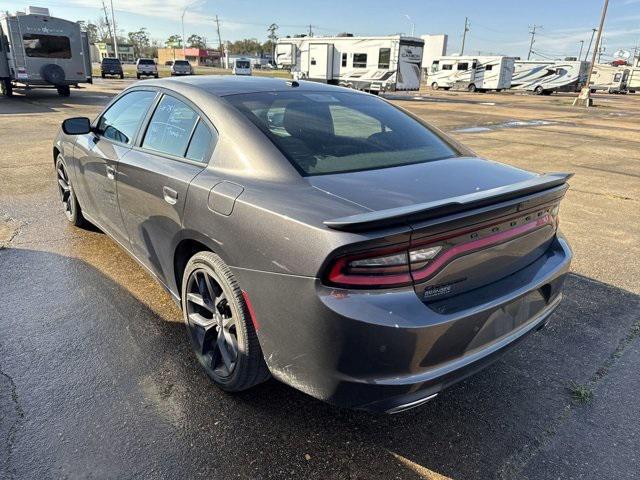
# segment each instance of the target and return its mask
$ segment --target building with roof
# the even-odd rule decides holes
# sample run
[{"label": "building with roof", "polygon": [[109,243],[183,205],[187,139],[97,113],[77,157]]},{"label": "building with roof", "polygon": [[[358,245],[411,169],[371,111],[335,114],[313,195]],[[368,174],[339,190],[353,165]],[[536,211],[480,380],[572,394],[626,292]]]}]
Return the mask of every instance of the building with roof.
[{"label": "building with roof", "polygon": [[216,66],[220,64],[220,55],[219,51],[212,49],[190,48],[185,48],[184,50],[181,48],[158,48],[158,65],[165,65],[175,60],[187,60],[193,66]]}]

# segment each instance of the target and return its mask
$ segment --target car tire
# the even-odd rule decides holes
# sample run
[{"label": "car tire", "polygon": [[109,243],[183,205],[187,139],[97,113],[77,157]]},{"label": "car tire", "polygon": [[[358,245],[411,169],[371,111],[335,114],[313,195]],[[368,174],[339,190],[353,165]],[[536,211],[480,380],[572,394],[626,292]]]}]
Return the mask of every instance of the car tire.
[{"label": "car tire", "polygon": [[476,92],[477,90],[477,89],[476,85],[472,83],[468,87],[468,91],[472,93]]},{"label": "car tire", "polygon": [[11,80],[12,79],[7,78],[0,80],[0,89],[2,94],[10,98],[13,94],[13,86]]},{"label": "car tire", "polygon": [[543,95],[544,91],[544,88],[542,86],[538,86],[534,89],[534,93],[537,95]]},{"label": "car tire", "polygon": [[72,225],[80,228],[84,228],[88,226],[88,223],[82,214],[81,208],[79,204],[69,177],[67,168],[61,155],[57,156],[55,167],[56,169],[56,177],[58,185],[58,191],[60,199],[63,204],[64,212],[67,219]]},{"label": "car tire", "polygon": [[104,79],[106,76],[103,72],[101,75],[101,79],[102,77]]},{"label": "car tire", "polygon": [[159,74],[155,74],[154,77],[154,78],[158,79],[159,78]]},{"label": "car tire", "polygon": [[196,253],[188,262],[184,270],[181,291],[181,300],[185,325],[194,353],[207,374],[217,386],[226,391],[233,392],[245,390],[267,380],[270,376],[258,339],[251,311],[245,300],[244,294],[231,271],[218,255],[208,251]]},{"label": "car tire", "polygon": [[59,96],[64,97],[69,97],[70,95],[70,86],[68,85],[60,85],[56,87]]},{"label": "car tire", "polygon": [[439,89],[439,86],[437,82],[433,82],[431,85],[431,89],[434,90],[434,91]]},{"label": "car tire", "polygon": [[120,79],[124,79],[124,74],[120,74]]},{"label": "car tire", "polygon": [[140,74],[136,74],[137,79],[139,80],[141,77],[141,75]]}]

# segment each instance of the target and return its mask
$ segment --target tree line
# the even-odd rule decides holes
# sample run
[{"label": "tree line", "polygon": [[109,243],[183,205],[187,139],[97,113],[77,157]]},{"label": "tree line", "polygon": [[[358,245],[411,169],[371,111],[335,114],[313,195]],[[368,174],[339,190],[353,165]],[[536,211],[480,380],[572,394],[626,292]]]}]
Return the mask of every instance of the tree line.
[{"label": "tree line", "polygon": [[[146,27],[142,27],[139,30],[125,33],[119,32],[117,38],[118,44],[129,44],[133,46],[135,57],[157,57],[157,49],[162,47],[173,48],[182,48],[182,36],[178,34],[171,35],[164,41],[151,38]],[[225,43],[227,52],[231,54],[250,55],[256,55],[273,54],[275,43],[278,39],[277,32],[278,28],[277,24],[271,24],[267,29],[267,40],[261,43],[257,38],[243,39]],[[79,21],[81,29],[86,32],[90,43],[112,43],[110,26],[103,17],[93,21]],[[187,48],[207,48],[207,38],[196,34],[190,34],[185,41]],[[218,44],[214,49],[218,50]]]}]

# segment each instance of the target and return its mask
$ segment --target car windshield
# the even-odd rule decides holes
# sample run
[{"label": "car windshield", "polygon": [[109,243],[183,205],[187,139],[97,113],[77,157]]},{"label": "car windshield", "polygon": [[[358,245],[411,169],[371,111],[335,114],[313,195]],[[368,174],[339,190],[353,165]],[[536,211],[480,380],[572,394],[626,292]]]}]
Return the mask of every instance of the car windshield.
[{"label": "car windshield", "polygon": [[318,92],[298,91],[294,92],[269,92],[231,95],[224,97],[239,110],[269,138],[302,174],[308,176],[384,168],[449,158],[459,154],[450,145],[426,127],[397,108],[375,96],[348,92]]},{"label": "car windshield", "polygon": [[139,62],[140,65],[155,65],[155,63],[153,60],[149,59],[140,59]]}]

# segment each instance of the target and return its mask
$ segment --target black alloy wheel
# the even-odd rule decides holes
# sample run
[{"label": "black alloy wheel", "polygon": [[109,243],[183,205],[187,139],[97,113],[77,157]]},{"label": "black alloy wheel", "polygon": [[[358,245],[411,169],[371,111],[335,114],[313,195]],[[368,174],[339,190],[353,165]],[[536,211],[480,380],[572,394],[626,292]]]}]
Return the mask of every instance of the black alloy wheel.
[{"label": "black alloy wheel", "polygon": [[257,335],[241,290],[231,272],[218,256],[210,252],[201,252],[193,256],[186,266],[182,290],[182,302],[184,319],[189,339],[196,356],[210,378],[223,389],[229,391],[238,391],[246,389],[269,378],[269,374],[258,342]]},{"label": "black alloy wheel", "polygon": [[84,227],[87,223],[82,215],[80,206],[75,195],[65,164],[61,156],[58,156],[55,167],[58,191],[60,200],[63,206],[64,212],[67,220],[75,226],[80,227]]}]

